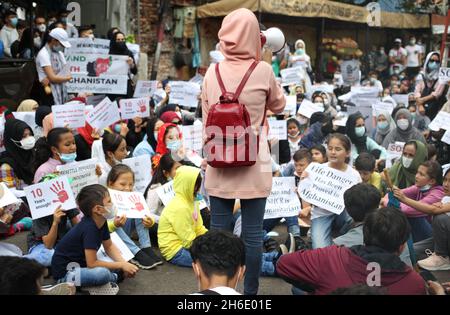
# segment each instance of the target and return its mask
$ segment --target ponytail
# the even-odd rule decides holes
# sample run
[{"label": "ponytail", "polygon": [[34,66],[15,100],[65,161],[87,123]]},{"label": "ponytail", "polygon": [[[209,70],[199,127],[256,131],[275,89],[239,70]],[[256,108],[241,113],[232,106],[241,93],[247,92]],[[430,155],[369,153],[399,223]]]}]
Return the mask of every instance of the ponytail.
[{"label": "ponytail", "polygon": [[58,147],[61,137],[61,135],[72,132],[66,128],[54,128],[48,133],[47,137],[43,137],[39,139],[36,143],[35,148],[36,148],[34,165],[34,172],[43,164],[47,162],[51,158],[53,154],[51,150],[52,147]]}]

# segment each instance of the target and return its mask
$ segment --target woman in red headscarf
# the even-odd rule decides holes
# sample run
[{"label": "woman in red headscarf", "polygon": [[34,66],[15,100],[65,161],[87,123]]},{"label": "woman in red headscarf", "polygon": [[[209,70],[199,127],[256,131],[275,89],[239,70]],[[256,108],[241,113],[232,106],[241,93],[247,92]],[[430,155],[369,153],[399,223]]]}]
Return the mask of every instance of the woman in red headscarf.
[{"label": "woman in red headscarf", "polygon": [[86,122],[85,127],[77,129],[78,133],[75,137],[75,141],[77,149],[77,161],[82,161],[87,160],[91,158],[92,145],[94,141],[100,138],[97,132]]},{"label": "woman in red headscarf", "polygon": [[160,129],[158,135],[158,140],[157,144],[156,153],[152,160],[152,167],[154,171],[159,164],[159,161],[162,156],[166,154],[171,153],[173,158],[177,161],[181,161],[184,157],[184,150],[182,140],[182,134],[178,126],[172,123],[165,123]]}]

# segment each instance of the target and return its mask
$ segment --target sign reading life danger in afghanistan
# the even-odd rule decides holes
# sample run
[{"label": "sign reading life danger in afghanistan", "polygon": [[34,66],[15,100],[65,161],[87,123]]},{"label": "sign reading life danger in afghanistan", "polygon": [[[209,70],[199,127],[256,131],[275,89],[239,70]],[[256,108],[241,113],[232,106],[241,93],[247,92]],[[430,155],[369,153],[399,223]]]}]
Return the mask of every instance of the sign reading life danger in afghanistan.
[{"label": "sign reading life danger in afghanistan", "polygon": [[127,86],[129,67],[127,61],[129,57],[127,56],[88,54],[69,54],[66,56],[69,69],[72,79],[67,85],[68,93],[86,93],[107,94],[126,95],[127,91]]}]

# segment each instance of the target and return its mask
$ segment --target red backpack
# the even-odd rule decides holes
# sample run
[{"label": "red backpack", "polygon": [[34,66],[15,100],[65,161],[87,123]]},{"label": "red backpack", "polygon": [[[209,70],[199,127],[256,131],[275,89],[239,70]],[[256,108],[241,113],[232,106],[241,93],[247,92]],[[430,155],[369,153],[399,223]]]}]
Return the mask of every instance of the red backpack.
[{"label": "red backpack", "polygon": [[[259,136],[252,131],[250,116],[244,104],[239,103],[238,99],[250,76],[258,64],[255,60],[246,73],[235,93],[229,93],[226,90],[219,71],[219,64],[216,65],[216,74],[222,94],[218,103],[211,106],[205,127],[207,139],[204,148],[207,159],[208,165],[214,168],[231,168],[252,166],[256,164],[256,160],[259,152]],[[261,125],[264,125],[265,114]]]}]

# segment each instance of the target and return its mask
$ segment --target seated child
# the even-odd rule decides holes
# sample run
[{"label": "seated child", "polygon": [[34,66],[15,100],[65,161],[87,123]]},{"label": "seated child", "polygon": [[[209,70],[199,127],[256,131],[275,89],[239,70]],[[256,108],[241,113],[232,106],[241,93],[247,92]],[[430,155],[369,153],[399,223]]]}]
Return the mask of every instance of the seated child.
[{"label": "seated child", "polygon": [[376,163],[375,157],[371,154],[366,152],[362,152],[356,159],[354,163],[355,168],[359,173],[364,183],[372,184],[374,186],[381,192],[383,191],[382,184],[382,179],[379,173],[375,171]]}]

